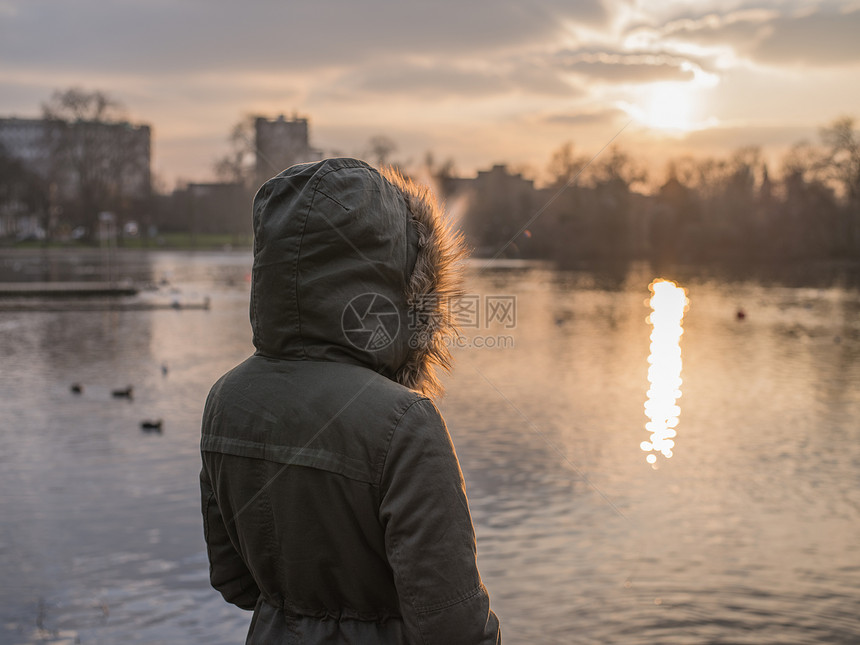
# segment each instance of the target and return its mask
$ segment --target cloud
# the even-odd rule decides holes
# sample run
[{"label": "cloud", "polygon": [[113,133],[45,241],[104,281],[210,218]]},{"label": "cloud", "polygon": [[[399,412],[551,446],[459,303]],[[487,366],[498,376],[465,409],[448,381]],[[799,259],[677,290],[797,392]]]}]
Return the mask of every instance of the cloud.
[{"label": "cloud", "polygon": [[568,98],[578,97],[585,94],[584,89],[565,78],[557,69],[539,62],[525,62],[513,66],[508,75],[509,81],[521,91],[538,94],[553,95]]},{"label": "cloud", "polygon": [[754,10],[740,10],[727,13],[708,13],[704,15],[690,15],[677,17],[656,31],[661,38],[677,39],[706,45],[745,44],[758,38],[767,24],[780,15],[775,10],[752,9]]},{"label": "cloud", "polygon": [[691,69],[683,69],[680,65],[669,63],[605,62],[601,61],[579,61],[568,66],[569,71],[588,76],[594,79],[612,83],[628,82],[641,83],[648,83],[656,81],[689,81],[693,79],[694,75]]},{"label": "cloud", "polygon": [[[803,138],[801,124],[817,124],[857,106],[856,68],[860,55],[860,11],[843,0],[731,0],[728,11],[717,0],[658,2],[654,0],[537,0],[527,3],[449,0],[433,2],[376,0],[247,0],[243,3],[220,0],[74,0],[0,0],[0,110],[35,115],[52,90],[74,85],[106,91],[125,103],[133,119],[153,124],[157,165],[167,164],[173,174],[184,166],[209,169],[211,158],[221,155],[230,126],[245,112],[272,114],[296,110],[311,119],[324,147],[346,149],[381,131],[396,139],[405,156],[420,157],[421,148],[434,148],[476,166],[494,159],[533,159],[554,147],[560,135],[575,136],[581,145],[598,147],[629,119],[617,106],[645,100],[651,82],[682,81],[699,100],[702,122],[796,124],[798,128],[718,128],[671,139],[627,127],[625,141],[641,135],[657,146],[691,144],[704,150],[749,143],[782,145]],[[827,74],[806,73],[804,67],[827,66]],[[773,73],[779,67],[796,66],[789,73]]]},{"label": "cloud", "polygon": [[384,65],[345,73],[336,85],[340,94],[358,90],[363,93],[378,94],[396,94],[433,100],[443,100],[449,98],[479,98],[511,93],[542,94],[571,98],[582,94],[582,90],[563,79],[557,70],[522,62],[500,61],[489,64],[452,64],[445,62],[431,64],[407,63]]},{"label": "cloud", "polygon": [[367,93],[396,94],[404,93],[414,96],[420,96],[432,98],[443,98],[451,95],[477,97],[502,93],[510,89],[509,84],[503,76],[495,71],[463,69],[447,65],[424,66],[419,64],[383,67],[361,72],[357,76],[350,73],[343,80],[352,81],[352,86]]},{"label": "cloud", "polygon": [[673,81],[684,82],[692,80],[704,67],[700,59],[675,53],[664,52],[658,49],[650,50],[639,49],[626,51],[618,47],[603,46],[558,50],[548,57],[550,64],[561,70],[585,77],[591,80],[610,84],[629,83],[647,83],[661,81]]},{"label": "cloud", "polygon": [[787,147],[802,141],[816,140],[818,128],[811,126],[800,126],[784,125],[766,126],[759,125],[755,126],[731,126],[717,127],[700,130],[689,133],[684,139],[684,143],[695,148],[706,149],[721,149],[728,150],[751,146]]},{"label": "cloud", "polygon": [[811,65],[836,65],[857,64],[860,60],[860,9],[847,13],[828,12],[817,13],[799,17],[781,17],[770,22],[764,36],[752,49],[752,56],[759,61],[774,63],[797,63]]},{"label": "cloud", "polygon": [[[817,10],[800,14],[787,15],[771,10],[753,10],[739,11],[723,15],[712,14],[696,17],[687,17],[673,21],[655,32],[664,40],[714,47],[731,47],[737,53],[754,61],[772,65],[840,66],[857,64],[860,60],[860,9],[841,11],[831,7],[823,6]],[[647,32],[647,28],[639,26],[638,30]]]},{"label": "cloud", "polygon": [[544,123],[552,125],[579,126],[604,126],[617,122],[618,119],[627,116],[625,112],[616,108],[608,109],[590,112],[569,112],[546,115],[542,119]]},{"label": "cloud", "polygon": [[594,23],[606,17],[600,0],[569,3],[546,1],[536,4],[498,3],[493,0],[418,2],[328,0],[285,2],[254,0],[239,3],[220,0],[131,0],[124,2],[77,0],[73,3],[42,0],[7,0],[0,54],[2,61],[32,68],[48,66],[92,72],[112,70],[165,72],[172,73],[217,69],[294,70],[336,66],[353,66],[361,62],[388,57],[396,59],[411,55],[431,55],[452,59],[463,53],[506,51],[525,44],[546,42],[563,33],[565,21]]}]

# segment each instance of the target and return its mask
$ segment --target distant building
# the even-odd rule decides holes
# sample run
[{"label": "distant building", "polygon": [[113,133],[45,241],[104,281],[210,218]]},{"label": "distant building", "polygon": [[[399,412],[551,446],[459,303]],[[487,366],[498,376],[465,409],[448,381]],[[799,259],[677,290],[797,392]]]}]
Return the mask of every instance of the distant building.
[{"label": "distant building", "polygon": [[78,121],[70,123],[45,119],[22,119],[13,117],[0,119],[0,146],[3,154],[20,161],[30,170],[47,180],[59,181],[62,192],[74,193],[82,180],[81,162],[95,163],[98,167],[92,170],[114,173],[119,181],[118,189],[125,197],[142,197],[149,194],[151,183],[151,133],[149,125],[134,125],[124,122]]},{"label": "distant building", "polygon": [[[7,168],[15,169],[15,176],[4,176],[3,181],[11,186],[11,190],[0,191],[0,235],[27,233],[30,218],[39,221],[40,234],[61,237],[80,227],[91,235],[95,235],[101,212],[112,212],[121,224],[129,218],[138,217],[147,209],[151,193],[151,131],[149,125],[134,125],[126,122],[78,121],[18,118],[0,118],[0,154]],[[19,198],[24,188],[32,194],[33,190],[44,195],[44,204],[35,204],[39,200]]]},{"label": "distant building", "polygon": [[508,196],[513,195],[520,195],[524,193],[529,193],[534,190],[534,181],[523,177],[522,173],[513,173],[508,171],[506,165],[502,164],[495,164],[490,170],[484,171],[485,170],[478,171],[477,176],[474,181],[478,190],[485,190],[504,194]]},{"label": "distant building", "polygon": [[33,119],[0,119],[0,205],[0,237],[43,238],[45,234],[44,224],[48,213],[48,204],[45,174],[36,172],[34,168],[45,169],[48,161],[45,153],[43,121]]},{"label": "distant building", "polygon": [[255,172],[258,185],[292,165],[304,162],[321,160],[323,152],[311,147],[309,141],[309,126],[307,118],[294,117],[288,121],[282,114],[275,119],[259,117],[255,120],[255,147],[256,165]]},{"label": "distant building", "polygon": [[[147,198],[151,190],[151,130],[149,125],[135,125],[128,123],[77,122],[69,126],[75,133],[72,138],[76,146],[91,145],[97,149],[92,156],[94,161],[101,164],[101,169],[108,181],[115,181],[117,193],[125,199]],[[78,160],[85,163],[89,161],[82,153]]]},{"label": "distant building", "polygon": [[526,253],[529,233],[521,230],[535,211],[536,191],[532,180],[524,178],[521,173],[511,173],[505,165],[494,165],[489,171],[479,171],[471,183],[472,196],[464,223],[465,232],[474,246],[476,255],[500,255],[504,257],[520,257]]},{"label": "distant building", "polygon": [[49,160],[46,121],[42,119],[0,118],[0,153],[21,161],[29,168],[46,176]]},{"label": "distant building", "polygon": [[151,131],[149,125],[133,125],[126,122],[106,122],[84,121],[70,122],[12,117],[0,119],[0,153],[20,161],[28,169],[55,186],[61,197],[76,198],[82,187],[95,177],[104,182],[111,182],[113,191],[123,198],[132,199],[148,197],[151,187]]}]

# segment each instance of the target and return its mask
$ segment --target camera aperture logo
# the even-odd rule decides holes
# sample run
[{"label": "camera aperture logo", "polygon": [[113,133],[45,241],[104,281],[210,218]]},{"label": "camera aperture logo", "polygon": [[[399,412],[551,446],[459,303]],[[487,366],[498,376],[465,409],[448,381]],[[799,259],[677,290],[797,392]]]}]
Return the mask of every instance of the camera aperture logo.
[{"label": "camera aperture logo", "polygon": [[348,302],[342,313],[342,330],[348,341],[357,348],[368,351],[379,351],[389,346],[394,340],[399,331],[400,323],[400,315],[394,304],[386,297],[377,293],[366,293],[355,297]]}]

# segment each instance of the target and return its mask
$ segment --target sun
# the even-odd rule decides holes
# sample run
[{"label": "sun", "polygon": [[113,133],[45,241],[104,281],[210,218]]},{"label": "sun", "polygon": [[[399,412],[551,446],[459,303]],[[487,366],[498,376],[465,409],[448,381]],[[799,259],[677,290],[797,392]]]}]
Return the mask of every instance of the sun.
[{"label": "sun", "polygon": [[693,100],[689,87],[684,83],[654,83],[648,89],[643,103],[642,118],[643,123],[652,128],[667,131],[679,131],[686,132],[693,128],[692,119]]}]

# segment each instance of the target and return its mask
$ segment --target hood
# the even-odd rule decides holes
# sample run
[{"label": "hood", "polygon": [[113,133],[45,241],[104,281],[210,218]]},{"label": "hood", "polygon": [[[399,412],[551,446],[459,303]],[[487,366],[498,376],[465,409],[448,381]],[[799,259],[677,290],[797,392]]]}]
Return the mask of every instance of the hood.
[{"label": "hood", "polygon": [[379,171],[357,159],[331,159],[291,167],[265,183],[254,198],[254,256],[250,313],[256,354],[278,359],[346,362],[365,366],[405,386],[429,395],[442,394],[437,370],[451,368],[450,341],[458,332],[450,301],[462,294],[461,262],[466,254],[462,236],[452,229],[431,192],[391,170]]}]

